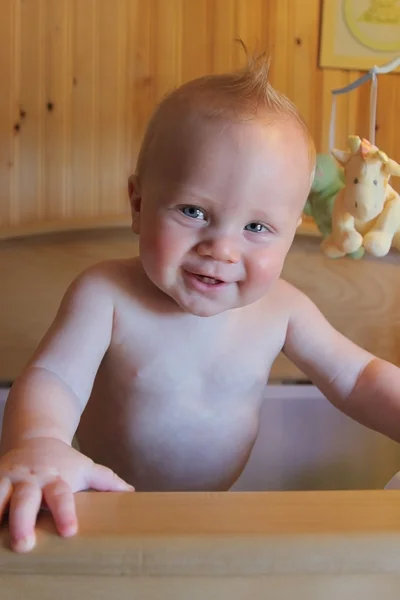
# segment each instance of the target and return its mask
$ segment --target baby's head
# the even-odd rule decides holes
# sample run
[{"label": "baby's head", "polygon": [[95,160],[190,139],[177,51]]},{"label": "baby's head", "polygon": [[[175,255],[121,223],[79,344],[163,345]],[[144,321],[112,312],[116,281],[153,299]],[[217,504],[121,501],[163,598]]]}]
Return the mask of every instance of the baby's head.
[{"label": "baby's head", "polygon": [[128,181],[134,231],[140,234],[140,255],[144,270],[151,281],[185,311],[201,316],[211,316],[227,310],[250,304],[264,296],[280,275],[285,258],[293,240],[313,177],[315,156],[313,143],[306,127],[292,103],[273,89],[268,82],[268,62],[262,58],[251,61],[246,68],[236,73],[203,77],[185,84],[168,95],[157,107],[148,126],[139,155],[136,172]]}]

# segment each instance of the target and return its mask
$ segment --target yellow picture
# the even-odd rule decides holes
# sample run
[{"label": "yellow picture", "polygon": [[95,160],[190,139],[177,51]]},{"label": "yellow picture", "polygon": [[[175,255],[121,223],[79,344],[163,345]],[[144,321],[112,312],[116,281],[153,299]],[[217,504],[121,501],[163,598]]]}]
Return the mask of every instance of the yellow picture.
[{"label": "yellow picture", "polygon": [[323,0],[320,64],[323,67],[327,67],[362,70],[367,70],[375,65],[379,66],[400,55],[400,0]]}]

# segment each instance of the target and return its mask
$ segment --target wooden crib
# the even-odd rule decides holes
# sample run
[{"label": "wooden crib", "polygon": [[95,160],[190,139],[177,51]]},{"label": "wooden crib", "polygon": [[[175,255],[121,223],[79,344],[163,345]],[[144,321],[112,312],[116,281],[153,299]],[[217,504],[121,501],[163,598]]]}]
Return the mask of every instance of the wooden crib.
[{"label": "wooden crib", "polygon": [[38,528],[38,545],[31,555],[16,555],[8,549],[7,530],[0,531],[0,575],[1,597],[8,600],[68,600],[79,598],[102,600],[126,600],[136,598],[151,600],[202,600],[206,597],[221,600],[243,600],[251,598],[312,600],[397,599],[400,582],[400,492],[377,492],[275,493],[177,494],[83,493],[76,495],[81,532],[74,538],[64,540],[56,536],[49,515],[42,515]]}]

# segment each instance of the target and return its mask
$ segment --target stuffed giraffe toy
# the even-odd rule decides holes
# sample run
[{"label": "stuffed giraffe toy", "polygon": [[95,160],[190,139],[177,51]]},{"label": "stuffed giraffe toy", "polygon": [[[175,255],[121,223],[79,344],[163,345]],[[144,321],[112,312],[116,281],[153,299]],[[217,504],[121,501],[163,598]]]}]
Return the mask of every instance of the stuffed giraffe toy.
[{"label": "stuffed giraffe toy", "polygon": [[400,165],[393,160],[366,139],[361,139],[357,136],[349,136],[348,141],[349,151],[333,149],[332,154],[344,169],[345,186],[336,196],[332,216],[332,232],[322,243],[321,248],[325,255],[331,258],[338,258],[357,251],[362,247],[369,253],[377,257],[385,256],[392,246],[400,251],[400,196],[389,184],[390,176],[400,176]]},{"label": "stuffed giraffe toy", "polygon": [[[345,185],[344,180],[343,169],[337,165],[337,163],[331,155],[327,154],[317,154],[316,159],[316,167],[313,181],[307,201],[303,210],[304,214],[312,218],[323,238],[328,237],[332,231],[332,214],[336,196]],[[347,257],[354,259],[361,259],[364,255],[365,251],[362,246],[356,252],[348,254]]]}]

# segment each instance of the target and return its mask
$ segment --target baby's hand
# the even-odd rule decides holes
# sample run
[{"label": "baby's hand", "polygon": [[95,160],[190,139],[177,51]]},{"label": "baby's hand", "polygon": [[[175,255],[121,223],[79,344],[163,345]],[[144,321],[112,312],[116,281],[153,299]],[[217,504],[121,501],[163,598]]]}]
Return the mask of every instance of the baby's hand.
[{"label": "baby's hand", "polygon": [[36,544],[35,527],[36,519],[43,500],[53,516],[58,532],[65,537],[74,535],[78,528],[73,492],[90,489],[102,491],[133,491],[133,487],[124,482],[111,470],[94,462],[62,441],[50,438],[37,438],[24,442],[0,457],[0,524],[8,505],[9,507],[9,526],[12,548],[18,552],[29,552]]}]

